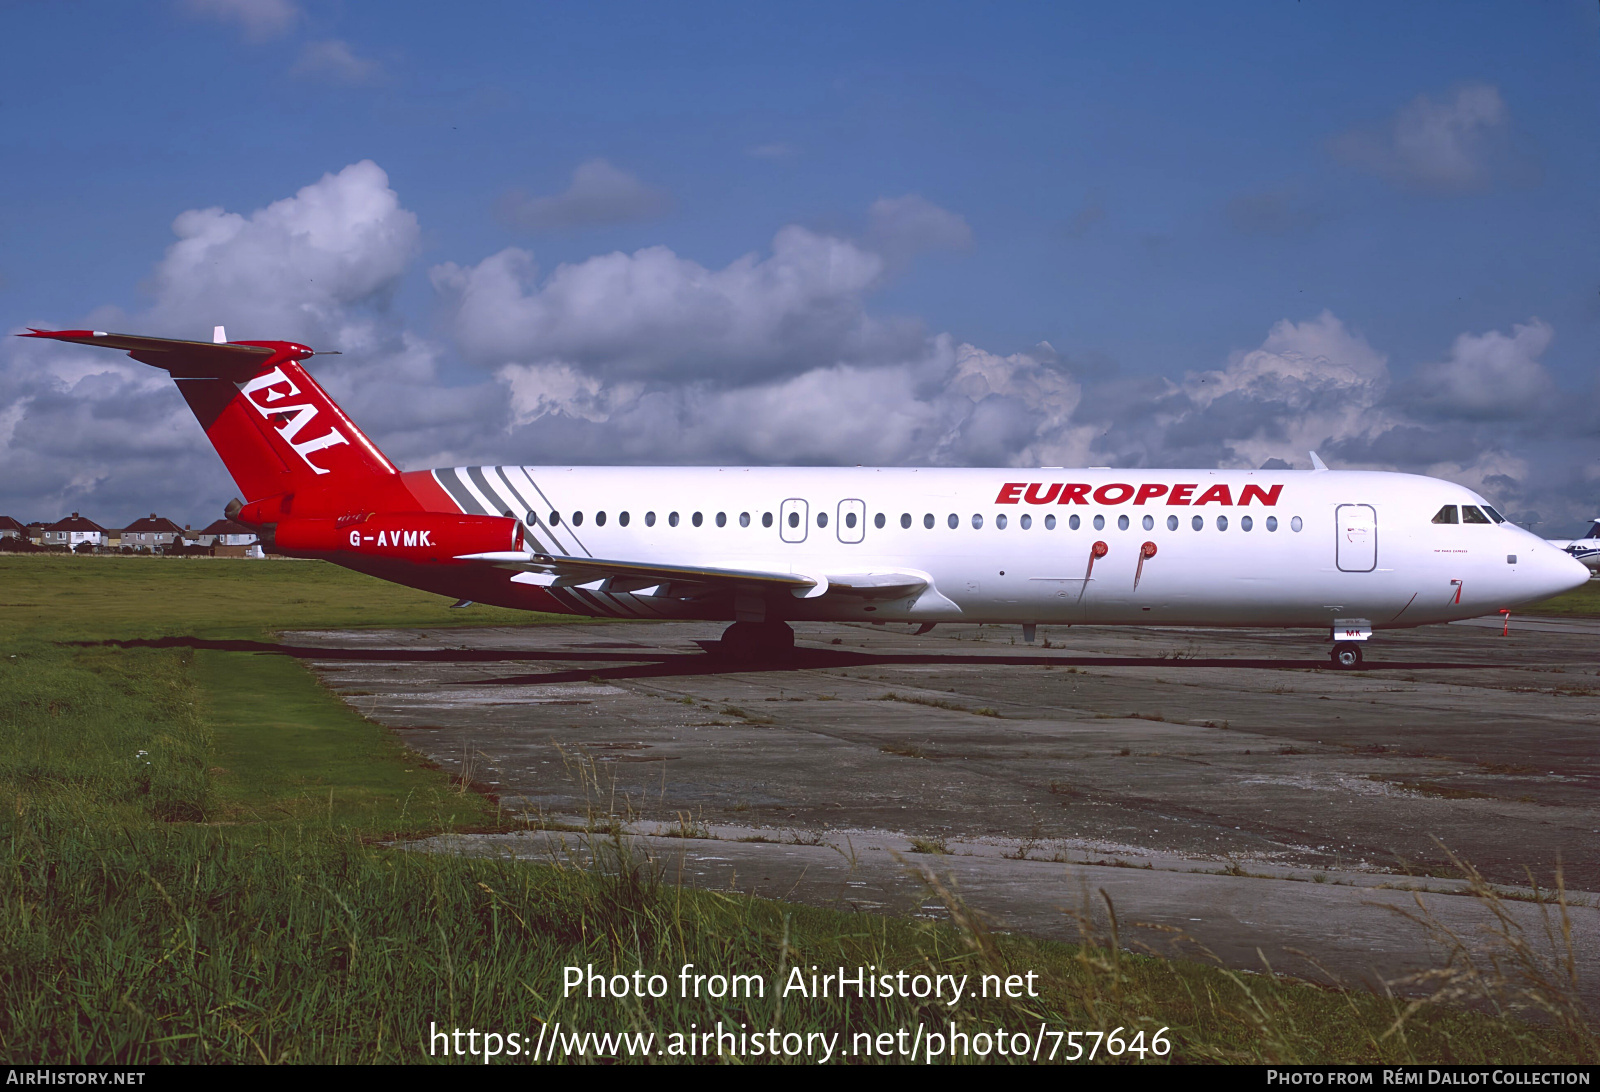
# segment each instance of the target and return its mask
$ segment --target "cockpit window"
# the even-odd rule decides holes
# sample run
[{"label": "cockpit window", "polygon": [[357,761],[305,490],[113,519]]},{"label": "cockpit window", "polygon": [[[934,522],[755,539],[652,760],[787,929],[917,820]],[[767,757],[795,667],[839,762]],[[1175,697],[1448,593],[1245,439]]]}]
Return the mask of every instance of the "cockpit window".
[{"label": "cockpit window", "polygon": [[1500,514],[1496,509],[1488,505],[1482,505],[1483,509],[1496,524],[1506,522],[1505,517]]},{"label": "cockpit window", "polygon": [[1433,524],[1456,524],[1459,522],[1458,515],[1458,508],[1454,505],[1444,505],[1432,519]]},{"label": "cockpit window", "polygon": [[1488,524],[1492,522],[1477,506],[1462,505],[1462,522],[1466,524]]}]

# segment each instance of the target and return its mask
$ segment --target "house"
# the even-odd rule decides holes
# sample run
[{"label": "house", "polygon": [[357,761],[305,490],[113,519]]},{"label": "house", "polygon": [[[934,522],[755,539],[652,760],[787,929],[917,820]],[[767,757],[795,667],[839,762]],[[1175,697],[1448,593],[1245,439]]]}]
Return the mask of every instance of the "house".
[{"label": "house", "polygon": [[122,530],[120,546],[132,548],[135,552],[164,552],[183,545],[184,532],[175,522],[152,513],[149,517],[137,520]]},{"label": "house", "polygon": [[10,516],[0,516],[0,539],[9,538],[23,539],[27,537],[27,527]]},{"label": "house", "polygon": [[43,545],[50,547],[63,547],[74,550],[85,545],[92,547],[104,546],[106,538],[106,529],[74,512],[71,516],[46,526],[43,531]]},{"label": "house", "polygon": [[219,519],[192,536],[203,546],[211,547],[214,556],[262,557],[257,533],[229,519]]},{"label": "house", "polygon": [[47,525],[39,521],[34,521],[26,524],[26,537],[33,546],[42,546],[44,541],[44,535]]}]

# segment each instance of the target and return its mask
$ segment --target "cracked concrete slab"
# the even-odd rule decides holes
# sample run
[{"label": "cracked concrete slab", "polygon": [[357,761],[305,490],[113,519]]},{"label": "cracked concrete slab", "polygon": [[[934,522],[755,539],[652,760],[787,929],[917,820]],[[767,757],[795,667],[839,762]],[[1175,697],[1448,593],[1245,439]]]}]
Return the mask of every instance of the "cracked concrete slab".
[{"label": "cracked concrete slab", "polygon": [[[974,905],[1023,930],[1071,935],[1060,905],[1068,872],[1106,887],[1129,918],[1186,930],[1233,965],[1258,966],[1257,946],[1304,970],[1298,947],[1354,978],[1418,967],[1437,957],[1413,926],[1370,902],[1412,898],[1377,884],[1449,886],[1452,852],[1504,887],[1551,884],[1558,862],[1590,931],[1600,876],[1600,628],[1591,621],[1514,623],[1507,638],[1500,619],[1382,635],[1368,648],[1368,671],[1333,672],[1317,637],[1258,630],[1041,629],[1041,644],[1023,644],[1016,627],[945,626],[919,639],[902,626],[800,625],[798,656],[782,664],[732,665],[704,652],[722,627],[695,623],[612,623],[427,631],[301,632],[284,637],[352,707],[396,730],[407,743],[546,826],[616,821],[683,856],[689,880],[781,896],[792,879],[796,898],[872,908],[903,911],[923,895],[887,850],[840,881],[836,842],[960,847],[958,853],[918,855],[956,873]],[[658,838],[663,824],[680,832],[748,831],[716,841]],[[1473,900],[1448,897],[1451,912],[1471,917]]]}]

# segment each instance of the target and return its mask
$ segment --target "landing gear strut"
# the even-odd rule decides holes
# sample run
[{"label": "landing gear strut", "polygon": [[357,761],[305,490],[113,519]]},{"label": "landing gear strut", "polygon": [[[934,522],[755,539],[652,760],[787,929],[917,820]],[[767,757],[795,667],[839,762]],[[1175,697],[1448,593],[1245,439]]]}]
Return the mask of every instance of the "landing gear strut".
[{"label": "landing gear strut", "polygon": [[1355,669],[1362,666],[1363,658],[1361,646],[1358,642],[1336,642],[1330,653],[1330,660],[1335,668],[1346,669]]},{"label": "landing gear strut", "polygon": [[752,622],[740,621],[732,624],[720,638],[719,651],[722,655],[737,662],[746,662],[783,658],[793,651],[794,633],[788,624],[780,621]]}]

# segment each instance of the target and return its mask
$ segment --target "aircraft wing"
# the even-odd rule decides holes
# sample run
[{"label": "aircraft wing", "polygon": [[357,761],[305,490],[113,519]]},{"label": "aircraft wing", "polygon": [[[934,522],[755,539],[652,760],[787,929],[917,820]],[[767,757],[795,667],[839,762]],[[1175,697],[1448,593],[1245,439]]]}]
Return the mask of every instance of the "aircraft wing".
[{"label": "aircraft wing", "polygon": [[459,555],[456,560],[474,562],[550,578],[537,582],[552,587],[581,586],[603,581],[605,592],[624,593],[661,586],[657,594],[677,594],[679,589],[693,595],[722,590],[784,590],[798,598],[813,598],[830,592],[866,598],[892,598],[920,592],[931,583],[926,574],[886,572],[855,574],[801,574],[702,566],[669,565],[532,552],[509,551]]}]

